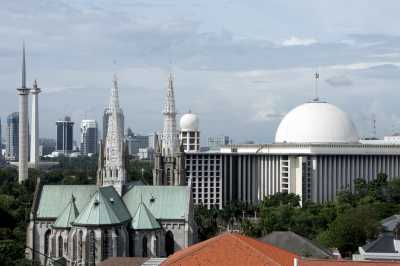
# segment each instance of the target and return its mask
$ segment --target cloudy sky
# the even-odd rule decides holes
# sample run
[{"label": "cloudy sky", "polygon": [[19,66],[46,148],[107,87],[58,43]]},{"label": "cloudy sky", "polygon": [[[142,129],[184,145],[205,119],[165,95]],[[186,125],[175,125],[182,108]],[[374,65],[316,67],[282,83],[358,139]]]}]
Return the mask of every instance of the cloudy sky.
[{"label": "cloudy sky", "polygon": [[309,0],[255,0],[249,1],[227,0],[112,0],[63,0],[0,0],[0,115],[4,127],[6,115],[18,109],[15,88],[20,85],[21,43],[25,39],[27,50],[28,81],[31,85],[35,77],[43,91],[40,97],[41,137],[55,137],[55,121],[69,114],[75,122],[75,139],[79,139],[79,123],[83,118],[101,120],[102,110],[107,103],[114,72],[119,76],[121,104],[125,112],[126,124],[138,133],[146,134],[161,129],[164,91],[169,70],[174,72],[177,108],[180,115],[190,109],[199,115],[204,143],[207,136],[222,134],[230,135],[236,143],[251,140],[265,143],[273,141],[276,128],[282,116],[296,106],[313,98],[314,92],[313,72],[320,71],[319,93],[321,98],[340,107],[351,115],[361,136],[370,136],[372,132],[372,117],[376,117],[377,133],[381,136],[400,130],[400,28],[400,1],[337,0],[333,1]]}]

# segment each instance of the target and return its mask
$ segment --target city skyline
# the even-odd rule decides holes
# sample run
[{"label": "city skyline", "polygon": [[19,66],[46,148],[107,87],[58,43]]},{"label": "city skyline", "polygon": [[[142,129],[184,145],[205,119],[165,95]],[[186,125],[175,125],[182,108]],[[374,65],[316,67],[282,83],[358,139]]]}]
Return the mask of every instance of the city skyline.
[{"label": "city skyline", "polygon": [[[2,99],[0,107],[2,122],[8,114],[17,110],[17,98],[14,88],[18,86],[20,73],[20,47],[22,40],[26,40],[28,85],[36,78],[42,88],[40,111],[42,115],[40,127],[42,137],[55,137],[55,121],[68,114],[77,123],[85,118],[100,121],[112,83],[112,74],[117,73],[120,80],[121,105],[126,111],[126,125],[143,134],[160,130],[163,94],[170,69],[175,75],[178,111],[181,116],[190,109],[200,117],[202,137],[224,134],[231,135],[234,142],[243,142],[249,139],[259,143],[273,142],[275,130],[283,115],[299,104],[312,99],[314,95],[313,72],[320,71],[320,98],[337,105],[350,114],[355,122],[361,136],[370,136],[372,131],[372,115],[376,116],[378,137],[399,131],[400,112],[397,107],[396,96],[400,96],[397,88],[400,84],[400,32],[395,26],[400,22],[395,11],[399,3],[392,1],[385,4],[356,1],[350,4],[342,1],[326,4],[310,1],[295,3],[258,2],[250,5],[236,1],[225,1],[218,3],[189,1],[179,4],[162,1],[133,2],[117,1],[111,5],[101,1],[95,4],[82,1],[57,2],[43,1],[32,3],[26,1],[24,5],[6,2],[1,14],[2,30],[9,40],[0,46],[0,70],[3,74],[0,78]],[[236,17],[242,15],[249,21],[236,21]],[[75,126],[75,137],[80,134]],[[49,14],[54,23],[48,23]],[[27,19],[18,20],[21,15]],[[75,18],[73,23],[65,24]],[[300,18],[303,23],[296,23]]]}]

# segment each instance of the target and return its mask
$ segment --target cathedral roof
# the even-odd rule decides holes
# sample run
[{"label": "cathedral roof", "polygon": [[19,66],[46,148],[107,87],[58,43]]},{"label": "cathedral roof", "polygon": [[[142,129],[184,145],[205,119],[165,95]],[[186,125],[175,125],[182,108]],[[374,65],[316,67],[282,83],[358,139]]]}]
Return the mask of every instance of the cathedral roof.
[{"label": "cathedral roof", "polygon": [[75,198],[75,204],[78,210],[81,211],[96,191],[98,187],[95,185],[44,185],[40,193],[39,198],[38,207],[36,213],[36,217],[39,219],[55,219],[60,216],[63,210],[62,207],[67,206],[68,203],[73,195]]},{"label": "cathedral roof", "polygon": [[137,230],[152,229],[157,229],[161,228],[160,225],[149,209],[146,206],[143,202],[140,202],[139,206],[132,220],[132,225],[133,229]]},{"label": "cathedral roof", "polygon": [[134,216],[142,201],[151,213],[156,219],[187,219],[190,206],[190,189],[185,186],[134,186],[123,195],[123,200],[132,216]]},{"label": "cathedral roof", "polygon": [[73,223],[73,225],[92,226],[106,225],[121,224],[127,221],[131,218],[128,211],[123,203],[120,198],[118,194],[112,186],[104,187],[98,189]]},{"label": "cathedral roof", "polygon": [[76,218],[79,214],[78,210],[75,203],[75,197],[72,195],[70,200],[67,205],[62,212],[53,225],[54,228],[70,228],[72,223]]}]

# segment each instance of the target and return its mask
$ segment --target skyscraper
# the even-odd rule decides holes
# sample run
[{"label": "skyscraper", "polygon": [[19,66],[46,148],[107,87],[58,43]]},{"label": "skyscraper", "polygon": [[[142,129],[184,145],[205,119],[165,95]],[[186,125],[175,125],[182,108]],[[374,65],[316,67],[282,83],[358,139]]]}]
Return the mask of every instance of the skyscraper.
[{"label": "skyscraper", "polygon": [[57,131],[56,147],[56,151],[63,154],[68,154],[72,152],[73,148],[73,128],[74,122],[72,122],[70,117],[66,116],[63,120],[56,121]]},{"label": "skyscraper", "polygon": [[7,118],[6,139],[6,150],[5,159],[8,160],[13,161],[17,161],[18,159],[18,152],[19,147],[18,143],[19,143],[18,137],[19,131],[19,112],[15,112],[10,114]]},{"label": "skyscraper", "polygon": [[81,142],[80,144],[81,154],[85,155],[98,153],[97,152],[98,132],[97,122],[94,120],[82,120],[81,123],[80,127],[81,133]]},{"label": "skyscraper", "polygon": [[226,145],[232,144],[231,143],[230,138],[229,136],[219,135],[218,136],[210,137],[208,137],[208,146],[209,150],[218,150],[222,147]]},{"label": "skyscraper", "polygon": [[161,141],[156,141],[154,166],[153,173],[153,185],[185,185],[186,180],[185,175],[185,156],[183,151],[183,147],[179,145],[178,133],[176,127],[176,116],[175,105],[174,88],[172,74],[169,77],[165,98],[163,116],[164,114],[164,129],[161,137]]}]

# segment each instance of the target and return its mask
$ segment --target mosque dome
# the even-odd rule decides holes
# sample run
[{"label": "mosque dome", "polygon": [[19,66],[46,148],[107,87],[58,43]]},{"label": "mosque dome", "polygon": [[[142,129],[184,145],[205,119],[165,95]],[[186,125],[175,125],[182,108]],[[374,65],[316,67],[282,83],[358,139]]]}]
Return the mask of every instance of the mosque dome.
[{"label": "mosque dome", "polygon": [[199,131],[199,119],[197,115],[192,113],[189,110],[189,112],[183,115],[180,120],[180,129],[183,131]]},{"label": "mosque dome", "polygon": [[277,143],[355,143],[359,141],[359,137],[355,126],[352,120],[344,111],[333,105],[325,102],[317,101],[312,101],[299,106],[290,111],[282,120],[276,132],[275,141]]}]

